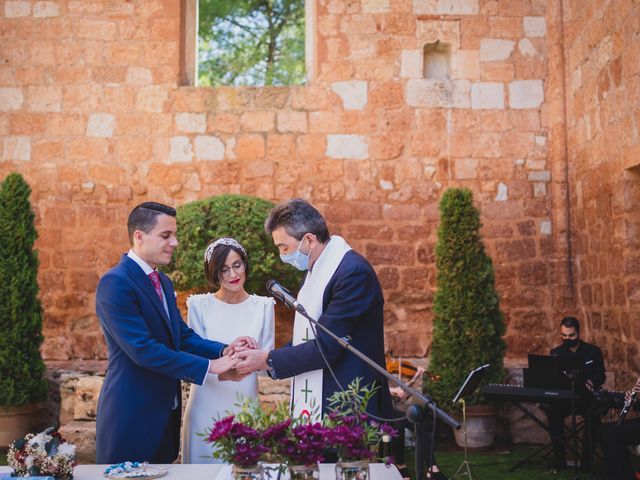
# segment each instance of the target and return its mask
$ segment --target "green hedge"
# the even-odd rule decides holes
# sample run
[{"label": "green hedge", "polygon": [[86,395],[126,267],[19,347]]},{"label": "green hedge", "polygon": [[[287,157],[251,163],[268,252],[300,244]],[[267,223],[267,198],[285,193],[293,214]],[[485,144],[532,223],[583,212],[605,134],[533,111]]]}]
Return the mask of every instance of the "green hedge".
[{"label": "green hedge", "polygon": [[[499,382],[503,377],[503,359],[506,346],[503,337],[505,328],[495,285],[494,272],[491,259],[485,252],[479,232],[481,225],[479,212],[473,205],[472,191],[465,189],[451,188],[445,192],[440,202],[440,222],[436,249],[437,289],[434,299],[434,325],[430,369],[434,373],[439,374],[441,379],[437,382],[427,382],[425,388],[441,407],[449,407],[452,398],[470,370],[486,363],[492,364],[482,383]],[[471,404],[480,402],[480,394],[476,394],[466,401]]]},{"label": "green hedge", "polygon": [[185,204],[177,208],[177,234],[180,244],[174,253],[173,261],[167,268],[168,274],[179,290],[209,291],[204,272],[204,252],[210,241],[223,236],[233,237],[241,243],[248,252],[251,272],[245,287],[249,293],[266,294],[265,284],[268,279],[276,279],[295,293],[302,279],[302,273],[283,263],[271,237],[264,232],[264,222],[269,212],[274,205],[270,202],[254,197],[231,194],[226,194]]},{"label": "green hedge", "polygon": [[39,349],[43,341],[42,328],[42,309],[39,301],[37,280],[38,264],[37,254],[33,248],[37,235],[34,223],[35,216],[29,200],[31,189],[20,174],[12,173],[6,177],[0,186],[0,274],[0,359],[0,406],[18,406],[46,399],[48,386],[44,378],[45,368]]}]

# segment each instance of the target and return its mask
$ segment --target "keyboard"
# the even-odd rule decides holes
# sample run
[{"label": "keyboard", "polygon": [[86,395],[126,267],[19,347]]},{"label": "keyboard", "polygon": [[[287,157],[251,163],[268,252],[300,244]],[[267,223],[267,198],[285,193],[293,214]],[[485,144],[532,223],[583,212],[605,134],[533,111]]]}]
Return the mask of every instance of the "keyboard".
[{"label": "keyboard", "polygon": [[[523,385],[509,384],[488,384],[480,386],[480,391],[487,399],[517,402],[522,403],[546,403],[571,402],[571,390],[558,390],[537,388],[525,387]],[[579,396],[576,394],[574,399],[579,400]]]}]

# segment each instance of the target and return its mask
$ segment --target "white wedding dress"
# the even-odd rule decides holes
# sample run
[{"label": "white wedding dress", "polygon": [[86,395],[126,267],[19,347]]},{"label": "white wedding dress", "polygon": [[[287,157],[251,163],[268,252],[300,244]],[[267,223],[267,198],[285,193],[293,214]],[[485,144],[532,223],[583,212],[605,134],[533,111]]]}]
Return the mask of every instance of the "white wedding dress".
[{"label": "white wedding dress", "polygon": [[[274,299],[250,294],[248,299],[238,304],[230,304],[220,301],[212,293],[191,296],[187,301],[188,313],[188,324],[196,333],[205,338],[226,343],[230,343],[239,336],[250,336],[256,339],[260,350],[271,350],[274,346],[275,327],[274,318]],[[258,397],[258,382],[256,372],[239,381],[218,381],[217,376],[209,373],[203,385],[192,384],[184,415],[182,433],[182,463],[221,463],[223,461],[212,457],[213,445],[205,442],[205,436],[199,436],[212,427],[215,419],[227,416],[229,411],[237,411],[238,394],[247,397]]]}]

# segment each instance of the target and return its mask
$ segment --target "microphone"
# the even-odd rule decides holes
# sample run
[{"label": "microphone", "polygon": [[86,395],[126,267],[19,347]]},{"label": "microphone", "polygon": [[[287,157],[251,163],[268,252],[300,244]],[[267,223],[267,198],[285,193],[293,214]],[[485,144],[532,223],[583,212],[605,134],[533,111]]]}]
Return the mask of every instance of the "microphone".
[{"label": "microphone", "polygon": [[632,391],[627,401],[625,401],[623,408],[620,413],[617,424],[619,426],[623,424],[624,420],[632,405],[635,401],[637,395],[636,391]]},{"label": "microphone", "polygon": [[291,293],[278,282],[272,279],[266,282],[266,287],[267,291],[271,293],[275,297],[289,307],[297,311],[301,312],[305,311],[303,307]]}]

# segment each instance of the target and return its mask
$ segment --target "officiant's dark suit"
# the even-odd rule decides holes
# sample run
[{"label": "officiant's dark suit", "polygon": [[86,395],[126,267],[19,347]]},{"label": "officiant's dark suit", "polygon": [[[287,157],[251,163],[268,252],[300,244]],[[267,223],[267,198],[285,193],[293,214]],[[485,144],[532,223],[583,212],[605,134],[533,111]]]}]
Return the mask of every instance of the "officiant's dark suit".
[{"label": "officiant's dark suit", "polygon": [[[367,260],[353,250],[346,253],[338,268],[329,281],[323,295],[323,312],[319,321],[339,337],[351,336],[351,345],[384,367],[383,297],[381,288],[374,270]],[[361,385],[370,385],[374,382],[381,388],[368,406],[367,411],[375,415],[384,415],[390,412],[391,402],[387,380],[357,357],[343,348],[319,329],[317,330],[320,347],[343,388],[356,378],[363,378]],[[274,377],[286,378],[310,371],[323,369],[323,402],[322,409],[326,413],[327,399],[333,392],[341,390],[331,374],[321,355],[315,342],[306,342],[299,345],[280,348],[271,351],[269,355]]]},{"label": "officiant's dark suit", "polygon": [[[209,360],[219,358],[227,345],[203,339],[186,326],[177,307],[172,283],[164,274],[157,272],[159,283],[157,288],[144,271],[139,256],[124,255],[119,264],[101,278],[96,295],[96,311],[106,339],[109,361],[107,371],[98,402],[96,434],[97,464],[112,464],[129,460],[156,463],[172,463],[178,455],[181,408],[181,380],[193,383],[202,383],[210,367]],[[153,254],[162,265],[166,256],[170,259],[174,245],[160,238]],[[163,207],[175,216],[175,209],[147,201],[151,209]],[[173,218],[173,234],[175,238],[175,218]]]}]

